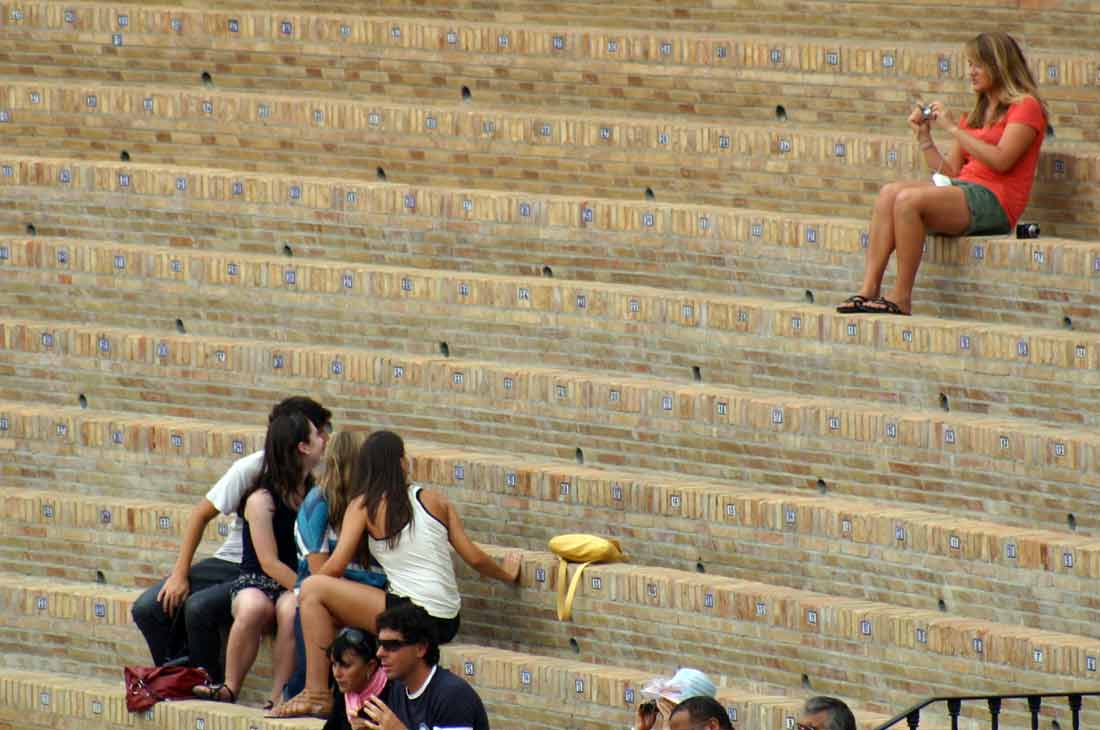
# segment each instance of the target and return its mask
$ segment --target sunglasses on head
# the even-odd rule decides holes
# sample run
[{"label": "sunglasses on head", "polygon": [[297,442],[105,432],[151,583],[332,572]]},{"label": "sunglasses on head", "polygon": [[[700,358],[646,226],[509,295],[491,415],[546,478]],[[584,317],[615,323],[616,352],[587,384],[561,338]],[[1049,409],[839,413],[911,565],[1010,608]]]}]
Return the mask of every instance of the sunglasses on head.
[{"label": "sunglasses on head", "polygon": [[387,652],[394,652],[406,646],[411,646],[419,642],[410,641],[403,639],[380,639],[378,642],[379,647]]},{"label": "sunglasses on head", "polygon": [[362,648],[371,645],[371,635],[360,629],[352,627],[346,627],[339,632],[336,638],[341,639],[345,639],[350,645]]}]

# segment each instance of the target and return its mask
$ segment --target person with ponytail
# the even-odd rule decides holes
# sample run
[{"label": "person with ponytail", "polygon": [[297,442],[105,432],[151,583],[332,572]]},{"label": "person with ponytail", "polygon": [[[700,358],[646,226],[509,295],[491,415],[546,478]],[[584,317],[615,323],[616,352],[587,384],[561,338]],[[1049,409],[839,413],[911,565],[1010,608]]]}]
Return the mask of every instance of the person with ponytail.
[{"label": "person with ponytail", "polygon": [[[451,642],[459,628],[460,598],[450,552],[451,548],[480,575],[515,584],[520,574],[520,554],[510,553],[500,565],[468,538],[457,510],[443,494],[409,483],[410,466],[401,437],[390,431],[373,432],[360,450],[354,475],[355,495],[345,513],[336,548],[319,573],[304,580],[300,594],[300,610],[307,655],[306,685],[300,694],[274,709],[274,717],[327,716],[333,700],[328,690],[329,661],[324,652],[340,626],[357,626],[377,634],[376,620],[383,611],[406,602],[422,607],[431,618],[437,643]],[[346,566],[356,556],[361,538],[366,536],[371,554],[382,566],[390,583],[386,590],[341,579]]]},{"label": "person with ponytail", "polygon": [[293,623],[296,599],[293,591],[298,560],[294,537],[294,525],[299,507],[312,484],[312,471],[321,460],[325,443],[314,424],[302,413],[289,413],[271,421],[266,434],[262,467],[256,479],[241,497],[237,512],[244,520],[240,574],[231,588],[232,625],[227,642],[225,683],[195,686],[192,691],[198,698],[235,703],[245,678],[257,655],[262,635],[276,633],[273,655],[273,686],[270,697],[270,706],[278,701],[291,672],[294,653]]},{"label": "person with ponytail", "polygon": [[[925,163],[934,174],[931,180],[898,181],[882,187],[872,212],[863,283],[858,293],[836,307],[839,313],[878,313],[908,315],[912,312],[912,291],[922,257],[926,232],[948,235],[1002,235],[1011,231],[1027,206],[1047,125],[1047,110],[1038,93],[1038,86],[1016,41],[1005,32],[981,33],[964,46],[975,103],[970,113],[958,118],[941,100],[916,107],[908,118]],[[883,297],[879,291],[891,254],[897,253],[897,274],[893,289]],[[945,155],[933,139],[933,129],[943,133],[951,143]]]}]

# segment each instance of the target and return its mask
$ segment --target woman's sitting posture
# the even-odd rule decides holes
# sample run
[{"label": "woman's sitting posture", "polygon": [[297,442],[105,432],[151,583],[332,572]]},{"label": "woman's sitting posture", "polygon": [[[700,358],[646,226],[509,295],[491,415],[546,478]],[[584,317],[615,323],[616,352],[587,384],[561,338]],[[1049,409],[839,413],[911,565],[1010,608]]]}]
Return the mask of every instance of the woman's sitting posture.
[{"label": "woman's sitting posture", "polygon": [[241,573],[231,589],[233,622],[227,642],[225,684],[199,685],[192,689],[197,697],[216,701],[235,702],[245,678],[257,655],[262,635],[276,631],[272,665],[274,680],[269,706],[278,701],[292,669],[294,648],[293,622],[297,603],[293,589],[296,578],[297,558],[294,536],[294,526],[298,509],[312,483],[311,473],[322,457],[324,444],[315,426],[300,412],[277,417],[269,424],[264,449],[264,461],[256,482],[243,494],[238,512],[244,519]]},{"label": "woman's sitting posture", "polygon": [[[908,315],[912,310],[912,291],[922,256],[926,232],[954,235],[1005,234],[1012,230],[1027,204],[1047,124],[1045,108],[1037,93],[1036,83],[1016,42],[1005,33],[983,33],[967,43],[965,50],[968,61],[970,82],[977,99],[970,114],[957,120],[941,101],[914,110],[908,119],[928,167],[937,173],[932,180],[890,182],[880,190],[871,218],[863,284],[859,292],[836,308],[840,313],[867,312]],[[892,291],[881,297],[880,286],[892,252],[897,252],[897,277]],[[948,135],[954,143],[945,157],[932,139],[933,126]]]}]

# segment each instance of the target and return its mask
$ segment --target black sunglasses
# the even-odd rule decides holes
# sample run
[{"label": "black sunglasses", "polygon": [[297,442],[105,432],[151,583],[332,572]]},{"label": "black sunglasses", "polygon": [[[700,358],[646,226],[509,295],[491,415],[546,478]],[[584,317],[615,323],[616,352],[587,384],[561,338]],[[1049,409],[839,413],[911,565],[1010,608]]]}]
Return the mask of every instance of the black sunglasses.
[{"label": "black sunglasses", "polygon": [[371,635],[360,629],[353,627],[345,627],[337,635],[336,639],[345,639],[348,643],[361,649],[371,646]]},{"label": "black sunglasses", "polygon": [[395,652],[404,647],[417,644],[418,642],[401,639],[380,639],[378,642],[379,647],[389,653]]}]

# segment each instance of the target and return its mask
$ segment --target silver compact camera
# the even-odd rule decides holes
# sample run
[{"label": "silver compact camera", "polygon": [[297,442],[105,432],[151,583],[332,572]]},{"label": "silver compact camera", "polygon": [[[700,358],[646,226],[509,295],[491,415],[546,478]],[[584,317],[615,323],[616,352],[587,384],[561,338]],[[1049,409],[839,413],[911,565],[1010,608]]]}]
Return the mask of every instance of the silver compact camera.
[{"label": "silver compact camera", "polygon": [[921,110],[922,114],[922,119],[926,121],[933,118],[934,111],[931,106],[922,106]]}]

